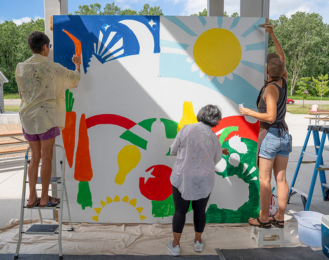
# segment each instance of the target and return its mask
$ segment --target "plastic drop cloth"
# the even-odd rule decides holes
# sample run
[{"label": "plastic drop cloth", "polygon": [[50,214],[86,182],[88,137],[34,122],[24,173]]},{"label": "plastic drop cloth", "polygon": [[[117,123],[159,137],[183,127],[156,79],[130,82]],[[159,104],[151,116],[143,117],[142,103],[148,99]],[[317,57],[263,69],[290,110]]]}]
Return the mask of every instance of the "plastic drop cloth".
[{"label": "plastic drop cloth", "polygon": [[[113,255],[117,254],[138,255],[168,255],[169,253],[166,248],[168,241],[172,239],[172,228],[171,224],[138,224],[134,225],[94,224],[74,224],[74,232],[63,231],[62,237],[63,255]],[[205,230],[203,237],[205,241],[205,247],[203,253],[196,253],[193,246],[194,236],[194,230],[193,225],[187,224],[184,229],[181,239],[181,255],[216,255],[215,248],[226,249],[239,249],[256,248],[256,243],[250,237],[251,227],[247,224],[207,224]],[[23,235],[20,254],[58,254],[58,239],[57,235],[50,236],[34,235]],[[15,253],[18,237],[19,220],[15,219],[11,219],[5,227],[0,229],[0,254],[11,254]],[[287,247],[292,247],[303,246],[298,239],[297,222],[286,222],[284,231],[285,233],[285,242]],[[28,228],[32,220],[24,220],[24,227]],[[44,223],[57,223],[52,221],[44,221]],[[69,225],[63,225],[63,229],[69,228]],[[37,223],[39,219],[33,219],[32,222]]]}]

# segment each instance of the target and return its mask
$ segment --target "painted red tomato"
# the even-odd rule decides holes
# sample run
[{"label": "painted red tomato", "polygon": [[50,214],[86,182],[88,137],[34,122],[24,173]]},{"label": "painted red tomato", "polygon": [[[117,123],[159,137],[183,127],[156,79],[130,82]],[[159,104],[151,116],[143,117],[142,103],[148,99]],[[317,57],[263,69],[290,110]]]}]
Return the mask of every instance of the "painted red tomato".
[{"label": "painted red tomato", "polygon": [[139,180],[139,187],[142,195],[149,199],[149,200],[162,201],[168,198],[172,193],[172,186],[170,181],[170,177],[172,170],[171,168],[165,165],[156,165],[151,167],[146,170],[146,172],[147,172],[153,169],[154,170],[150,173],[156,178],[149,178],[145,183],[145,178],[143,177],[142,176]]}]

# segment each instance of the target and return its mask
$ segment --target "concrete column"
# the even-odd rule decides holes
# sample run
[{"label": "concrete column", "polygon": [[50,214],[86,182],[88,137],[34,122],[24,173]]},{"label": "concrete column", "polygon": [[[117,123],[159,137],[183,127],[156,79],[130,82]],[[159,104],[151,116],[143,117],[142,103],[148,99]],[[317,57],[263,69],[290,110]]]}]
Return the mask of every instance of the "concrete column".
[{"label": "concrete column", "polygon": [[224,16],[224,0],[208,0],[207,11],[208,9],[208,16]]},{"label": "concrete column", "polygon": [[[51,43],[53,43],[53,33],[51,29],[50,28],[50,17],[56,15],[67,15],[68,13],[68,0],[44,0],[44,9],[45,29],[45,33],[49,38]],[[48,58],[49,60],[53,61],[53,55],[54,45],[53,47],[50,51]]]}]

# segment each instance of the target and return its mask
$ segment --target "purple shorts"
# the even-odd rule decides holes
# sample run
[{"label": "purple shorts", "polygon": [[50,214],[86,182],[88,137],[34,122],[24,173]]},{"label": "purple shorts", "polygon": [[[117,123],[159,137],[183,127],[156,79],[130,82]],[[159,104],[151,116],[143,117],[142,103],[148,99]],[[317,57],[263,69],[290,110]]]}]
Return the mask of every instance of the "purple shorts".
[{"label": "purple shorts", "polygon": [[55,127],[50,129],[45,133],[39,134],[35,134],[31,135],[26,133],[22,127],[24,137],[27,141],[31,141],[48,140],[54,138],[60,135],[60,131],[58,127]]}]

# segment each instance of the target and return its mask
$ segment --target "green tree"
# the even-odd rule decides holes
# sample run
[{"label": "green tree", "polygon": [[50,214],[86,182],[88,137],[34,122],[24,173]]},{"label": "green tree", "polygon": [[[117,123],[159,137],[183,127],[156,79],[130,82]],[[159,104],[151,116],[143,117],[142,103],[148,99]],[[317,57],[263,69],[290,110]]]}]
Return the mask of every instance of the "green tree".
[{"label": "green tree", "polygon": [[312,77],[313,82],[316,84],[316,89],[319,96],[321,96],[321,102],[322,100],[323,95],[324,95],[329,91],[329,87],[327,86],[329,81],[328,80],[328,74],[324,75],[320,75],[319,74],[318,79],[314,79],[316,78]]},{"label": "green tree", "polygon": [[[207,10],[206,7],[203,11],[199,12],[197,13],[199,14],[193,14],[190,16],[207,16]],[[231,17],[239,17],[239,14],[236,12],[232,14]],[[225,10],[224,13],[223,17],[229,17],[229,16]]]},{"label": "green tree", "polygon": [[102,14],[101,9],[101,5],[98,3],[94,3],[96,4],[84,5],[79,5],[79,10],[75,11],[75,15],[98,15]]},{"label": "green tree", "polygon": [[[301,77],[305,77],[311,75],[317,76],[326,72],[329,68],[328,64],[329,52],[329,33],[328,26],[323,22],[322,18],[319,14],[313,13],[297,12],[289,18],[283,14],[278,20],[273,22],[279,26],[273,30],[281,44],[286,56],[286,65],[288,73],[288,77],[290,84],[290,95],[293,94],[296,84]],[[273,41],[270,38],[269,45],[269,52],[275,52]]]},{"label": "green tree", "polygon": [[150,7],[150,5],[148,4],[144,4],[143,8],[138,13],[138,15],[155,15],[153,16],[159,15],[159,16],[163,15],[162,9],[158,6]]},{"label": "green tree", "polygon": [[303,108],[304,106],[304,100],[307,99],[308,99],[309,93],[308,88],[310,87],[310,83],[311,79],[310,77],[304,77],[306,78],[301,78],[299,82],[297,84],[298,88],[299,89],[295,91],[296,94],[303,97]]},{"label": "green tree", "polygon": [[27,39],[30,33],[34,31],[40,31],[44,32],[44,19],[39,19],[35,21],[33,20],[29,22],[18,26],[12,22],[6,21],[0,25],[0,71],[5,75],[9,82],[4,85],[4,93],[18,93],[17,84],[15,78],[15,72],[17,64],[29,58],[32,54],[27,43]]},{"label": "green tree", "polygon": [[138,15],[137,12],[137,11],[129,9],[124,9],[126,10],[122,10],[120,13],[120,15]]},{"label": "green tree", "polygon": [[128,9],[122,10],[119,6],[114,3],[116,2],[108,3],[104,8],[102,12],[101,8],[102,9],[100,4],[96,2],[96,3],[88,5],[79,5],[79,9],[73,13],[76,15],[163,15],[162,9],[158,6],[151,7],[149,4],[144,4],[143,8],[138,12],[135,10]]},{"label": "green tree", "polygon": [[114,3],[116,2],[114,2],[106,4],[105,8],[104,6],[104,11],[99,13],[102,15],[119,15],[121,14],[121,10],[120,7],[119,7]]}]

